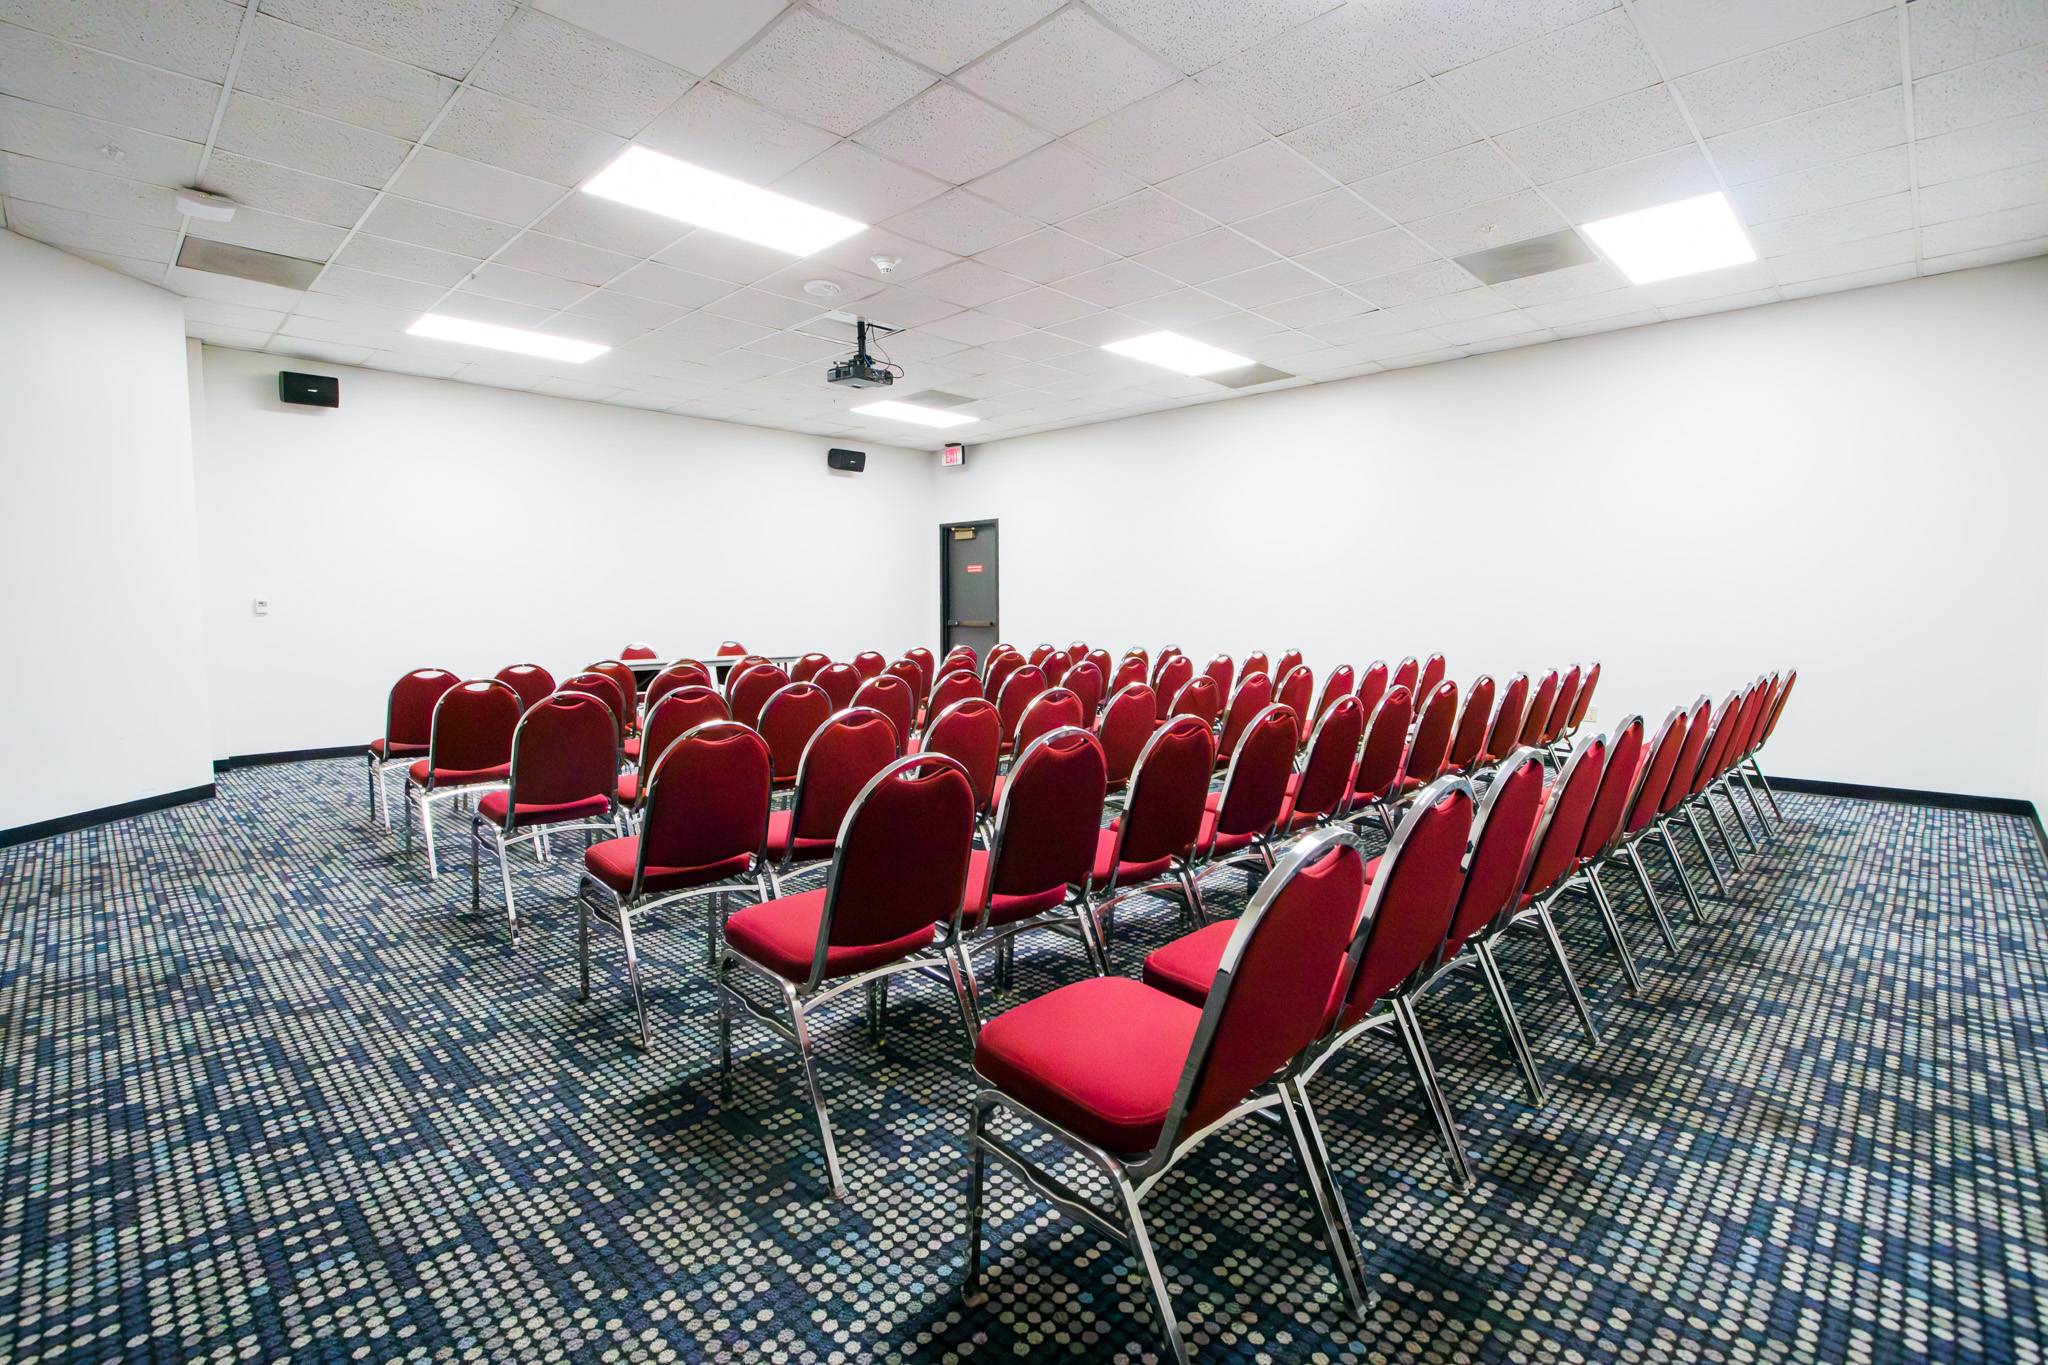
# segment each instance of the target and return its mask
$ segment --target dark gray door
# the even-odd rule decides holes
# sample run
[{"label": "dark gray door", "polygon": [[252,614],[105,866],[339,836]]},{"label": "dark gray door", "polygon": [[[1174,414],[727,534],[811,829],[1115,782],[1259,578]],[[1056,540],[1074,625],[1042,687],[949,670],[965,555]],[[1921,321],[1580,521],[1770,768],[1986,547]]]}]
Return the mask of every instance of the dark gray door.
[{"label": "dark gray door", "polygon": [[998,528],[994,521],[945,525],[942,529],[942,652],[962,643],[976,650],[978,660],[986,661],[989,650],[999,639]]}]

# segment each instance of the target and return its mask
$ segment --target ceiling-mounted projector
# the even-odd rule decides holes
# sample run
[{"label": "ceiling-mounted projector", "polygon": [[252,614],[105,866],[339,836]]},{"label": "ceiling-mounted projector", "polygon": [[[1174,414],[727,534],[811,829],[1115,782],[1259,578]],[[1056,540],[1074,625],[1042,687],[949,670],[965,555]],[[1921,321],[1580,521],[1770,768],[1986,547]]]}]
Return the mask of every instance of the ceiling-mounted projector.
[{"label": "ceiling-mounted projector", "polygon": [[856,319],[856,351],[853,356],[829,366],[827,373],[828,384],[859,389],[890,386],[900,369],[887,361],[877,362],[868,353],[868,337],[871,329],[878,335],[890,334],[900,329],[871,325],[866,319]]}]

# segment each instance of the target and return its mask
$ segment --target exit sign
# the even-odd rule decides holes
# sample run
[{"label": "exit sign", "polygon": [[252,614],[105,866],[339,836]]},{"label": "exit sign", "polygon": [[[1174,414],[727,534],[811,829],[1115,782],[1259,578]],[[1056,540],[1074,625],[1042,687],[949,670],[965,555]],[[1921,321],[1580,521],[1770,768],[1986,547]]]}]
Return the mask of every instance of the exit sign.
[{"label": "exit sign", "polygon": [[944,446],[941,453],[941,461],[942,467],[964,467],[964,446],[956,444]]}]

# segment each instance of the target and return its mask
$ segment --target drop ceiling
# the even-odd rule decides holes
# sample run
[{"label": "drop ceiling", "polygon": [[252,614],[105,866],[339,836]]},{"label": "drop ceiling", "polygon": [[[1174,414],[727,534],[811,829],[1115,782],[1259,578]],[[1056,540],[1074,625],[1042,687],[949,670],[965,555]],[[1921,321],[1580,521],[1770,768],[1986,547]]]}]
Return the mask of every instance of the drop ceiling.
[{"label": "drop ceiling", "polygon": [[[885,347],[908,374],[890,397],[944,389],[982,440],[2048,253],[2048,5],[2030,0],[746,0],[656,5],[629,0],[250,0],[0,0],[0,211],[7,227],[184,295],[189,334],[212,344],[816,433],[922,443],[927,434],[848,411],[877,395],[828,389],[821,372],[851,337],[837,310],[903,328]],[[1755,263],[1637,288],[1601,259],[1488,286],[1455,260],[1710,190],[1728,194],[1760,255]],[[634,142],[872,224],[858,235],[803,261],[582,194],[576,187]],[[1288,376],[1245,388],[1171,374],[1098,348],[1163,327],[1236,352]],[[588,364],[533,361],[405,335],[427,310],[609,344]],[[188,236],[319,262],[308,289],[281,288],[175,266]],[[179,217],[168,188],[193,184],[245,206],[226,224]]]}]

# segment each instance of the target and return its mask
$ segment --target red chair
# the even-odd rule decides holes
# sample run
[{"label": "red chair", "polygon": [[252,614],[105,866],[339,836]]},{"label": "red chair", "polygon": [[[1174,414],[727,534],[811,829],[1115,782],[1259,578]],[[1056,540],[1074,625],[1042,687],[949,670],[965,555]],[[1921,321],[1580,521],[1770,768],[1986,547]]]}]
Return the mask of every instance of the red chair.
[{"label": "red chair", "polygon": [[1458,708],[1458,693],[1455,683],[1440,682],[1424,704],[1413,733],[1395,794],[1397,800],[1407,797],[1431,783],[1443,774]]},{"label": "red chair", "polygon": [[[1308,1137],[1294,1069],[1323,1026],[1326,1001],[1343,988],[1362,874],[1360,853],[1346,835],[1330,832],[1304,842],[1288,855],[1229,931],[1203,1004],[1197,1006],[1148,984],[1106,975],[1062,987],[990,1020],[974,1048],[974,1069],[982,1085],[970,1108],[967,1292],[979,1291],[987,1160],[992,1157],[1060,1209],[1131,1249],[1146,1279],[1171,1359],[1185,1363],[1188,1353],[1142,1212],[1142,1201],[1190,1149],[1213,1132],[1260,1111],[1278,1109],[1355,1312],[1364,1302],[1329,1195],[1324,1160]],[[1104,1175],[1113,1200],[1103,1207],[1073,1189],[1046,1159],[1070,1153]],[[1036,1140],[1019,1141],[993,1123],[999,1112],[1021,1121]]]},{"label": "red chair", "polygon": [[672,691],[684,687],[695,686],[715,690],[711,671],[696,660],[678,660],[665,667],[650,680],[643,697],[643,712],[650,715],[661,699]]},{"label": "red chair", "polygon": [[1402,774],[1413,710],[1412,696],[1404,686],[1392,687],[1374,710],[1368,722],[1359,761],[1353,774],[1352,791],[1339,817],[1356,826],[1368,813],[1376,817],[1389,837],[1395,832],[1389,805]]},{"label": "red chair", "polygon": [[980,947],[998,946],[998,975],[1007,985],[1014,936],[1032,928],[1053,928],[1079,938],[1093,973],[1108,973],[1107,958],[1098,940],[1086,892],[1099,834],[1107,773],[1101,746],[1087,730],[1065,725],[1037,736],[1025,744],[1005,780],[987,851],[971,854],[966,896],[952,937],[971,1001],[978,997],[969,953]]},{"label": "red chair", "polygon": [[1298,716],[1309,716],[1315,694],[1312,671],[1305,664],[1296,664],[1291,668],[1282,670],[1274,694],[1275,703],[1287,706]]},{"label": "red chair", "polygon": [[[1632,990],[1640,986],[1634,963],[1613,906],[1600,879],[1622,839],[1623,821],[1650,766],[1644,763],[1644,726],[1640,715],[1626,717],[1612,734],[1599,783],[1571,861],[1549,898],[1553,905],[1566,891],[1584,890],[1593,898],[1605,929],[1617,953]],[[1663,919],[1661,907],[1656,911],[1661,924]]]},{"label": "red chair", "polygon": [[1089,646],[1083,641],[1071,641],[1065,652],[1071,664],[1078,664],[1084,661],[1090,653]]},{"label": "red chair", "polygon": [[[1068,688],[1052,687],[1033,698],[1020,718],[1014,740],[1014,749],[1020,753],[1038,739],[1057,729],[1075,727],[1085,728],[1093,714],[1086,711],[1080,698]],[[999,782],[997,800],[1002,795]]]},{"label": "red chair", "polygon": [[1283,682],[1292,671],[1304,663],[1303,653],[1299,649],[1289,648],[1282,653],[1277,666],[1274,670],[1274,676]]},{"label": "red chair", "polygon": [[[607,674],[585,670],[565,680],[558,686],[558,692],[579,693],[593,696],[604,702],[612,711],[620,734],[624,736],[627,730],[627,718],[634,704],[630,695],[622,695],[616,681]],[[622,739],[620,757],[626,761],[636,761],[639,753],[637,742]]]},{"label": "red chair", "polygon": [[977,820],[986,820],[993,811],[1000,763],[1001,723],[996,706],[977,696],[963,698],[936,713],[921,738],[918,751],[940,754],[953,758],[967,772],[974,794]]},{"label": "red chair", "polygon": [[852,699],[862,681],[860,674],[849,664],[833,663],[819,670],[812,680],[830,695],[836,709],[842,709],[852,704]]},{"label": "red chair", "polygon": [[1568,751],[1589,713],[1593,695],[1601,674],[1601,664],[1595,660],[1586,671],[1568,717],[1566,727],[1559,744]]},{"label": "red chair", "polygon": [[1214,740],[1210,728],[1196,717],[1174,717],[1156,729],[1146,745],[1129,782],[1129,797],[1121,816],[1101,832],[1089,886],[1106,942],[1114,907],[1133,894],[1168,887],[1176,887],[1185,904],[1185,916],[1191,928],[1207,919],[1191,867],[1205,817],[1208,786],[1214,763]]},{"label": "red chair", "polygon": [[1151,689],[1143,682],[1132,682],[1114,694],[1098,719],[1095,732],[1104,749],[1108,776],[1108,789],[1112,794],[1124,791],[1143,751],[1155,730],[1155,701]]},{"label": "red chair", "polygon": [[963,669],[956,669],[942,675],[933,691],[927,709],[928,716],[935,716],[947,709],[958,701],[970,699],[983,699],[982,683],[973,673]]},{"label": "red chair", "polygon": [[879,676],[885,669],[888,661],[881,653],[871,650],[858,652],[852,661],[852,665],[863,681]]},{"label": "red chair", "polygon": [[1356,694],[1366,714],[1370,715],[1388,689],[1389,683],[1389,670],[1384,661],[1376,660],[1360,675]]},{"label": "red chair", "polygon": [[878,711],[850,708],[835,714],[812,736],[801,757],[790,809],[771,812],[766,843],[771,887],[777,896],[783,895],[783,882],[802,866],[832,858],[841,822],[868,781],[896,759],[896,738],[887,717]]},{"label": "red chair", "polygon": [[1468,772],[1478,765],[1487,739],[1497,686],[1490,675],[1482,674],[1472,685],[1466,696],[1456,724],[1445,760],[1446,767],[1451,771]]},{"label": "red chair", "polygon": [[1295,757],[1299,749],[1298,722],[1292,710],[1277,704],[1265,708],[1244,731],[1232,755],[1221,792],[1206,799],[1204,818],[1196,841],[1194,877],[1198,885],[1205,874],[1235,865],[1257,864],[1250,876],[1252,882],[1274,866],[1273,841],[1285,809]]},{"label": "red chair", "polygon": [[[1694,795],[1696,784],[1703,787],[1713,779],[1701,777],[1701,770],[1707,766],[1707,747],[1713,737],[1709,719],[1714,716],[1707,696],[1698,698],[1686,723],[1685,738],[1657,799],[1649,826],[1630,830],[1626,851],[1664,928],[1667,944],[1677,952],[1641,855],[1652,833],[1658,835],[1675,871],[1685,900],[1696,922],[1707,922],[1704,906],[1688,873],[1671,832],[1674,818]],[[1739,727],[1745,724],[1743,698],[1731,693],[1717,719]],[[1729,846],[1731,857],[1737,856],[1732,842]]]},{"label": "red chair", "polygon": [[1094,663],[1085,660],[1072,666],[1061,683],[1080,698],[1086,718],[1085,724],[1091,726],[1102,705],[1104,676]]},{"label": "red chair", "polygon": [[1280,823],[1283,830],[1291,832],[1302,830],[1336,817],[1348,799],[1367,714],[1354,695],[1333,700],[1315,725],[1300,772],[1291,780]]},{"label": "red chair", "polygon": [[947,652],[942,663],[934,669],[934,678],[941,677],[956,667],[963,667],[979,676],[980,662],[974,649],[964,645],[954,647]]},{"label": "red chair", "polygon": [[439,876],[431,808],[435,802],[478,794],[504,785],[508,779],[513,737],[523,711],[512,687],[492,679],[462,682],[441,692],[431,714],[427,755],[410,764],[401,793],[405,802],[404,853],[411,855],[412,810],[418,808],[430,877]]},{"label": "red chair", "polygon": [[1270,657],[1263,651],[1254,651],[1247,655],[1239,677],[1247,677],[1255,675],[1271,675]]},{"label": "red chair", "polygon": [[1333,670],[1326,680],[1314,712],[1314,717],[1319,718],[1338,697],[1350,695],[1355,691],[1355,670],[1349,664],[1342,664]]},{"label": "red chair", "polygon": [[1480,760],[1482,767],[1491,768],[1503,761],[1518,745],[1528,707],[1529,680],[1526,674],[1516,672],[1503,688]]},{"label": "red chair", "polygon": [[[1530,845],[1527,873],[1510,912],[1489,932],[1504,933],[1515,928],[1532,927],[1540,930],[1565,987],[1566,994],[1590,1043],[1597,1047],[1600,1038],[1549,910],[1573,864],[1605,771],[1608,748],[1605,737],[1595,736],[1570,757],[1549,789],[1544,810]],[[1503,758],[1502,767],[1518,761],[1519,748]]]},{"label": "red chair", "polygon": [[1219,764],[1226,762],[1235,751],[1238,740],[1252,719],[1273,702],[1273,685],[1269,674],[1247,672],[1241,679],[1225,714],[1218,745]]},{"label": "red chair", "polygon": [[820,652],[806,652],[796,660],[789,669],[789,677],[792,682],[811,682],[820,671],[832,663],[830,657]]},{"label": "red chair", "polygon": [[383,734],[366,745],[371,819],[381,818],[388,831],[391,823],[384,777],[386,768],[395,763],[409,764],[428,753],[435,711],[442,696],[461,682],[453,672],[433,668],[410,671],[396,682],[389,693]]},{"label": "red chair", "polygon": [[[1114,663],[1107,650],[1096,648],[1088,651],[1082,661],[1093,664],[1106,684],[1116,671]],[[1138,680],[1143,681],[1141,676]]]},{"label": "red chair", "polygon": [[882,675],[895,677],[906,685],[913,699],[914,721],[920,718],[919,714],[929,697],[930,689],[918,664],[906,656],[889,664]]},{"label": "red chair", "polygon": [[1235,672],[1233,660],[1227,653],[1219,653],[1213,657],[1203,670],[1203,674],[1214,681],[1219,699],[1230,696]]},{"label": "red chair", "polygon": [[[1788,670],[1767,700],[1761,732],[1746,746],[1742,757],[1743,763],[1737,765],[1738,776],[1746,763],[1748,771],[1754,774],[1772,808],[1774,815],[1782,825],[1783,814],[1767,779],[1757,761],[1757,752],[1773,735],[1798,676],[1796,667]],[[1743,775],[1742,782],[1746,788],[1749,780]]]},{"label": "red chair", "polygon": [[719,657],[726,657],[745,656],[748,652],[744,646],[738,642],[731,640],[726,640],[717,649],[715,654]]},{"label": "red chair", "polygon": [[850,705],[878,710],[888,717],[896,732],[898,753],[903,753],[915,734],[916,701],[908,684],[902,678],[883,673],[865,679],[851,698]]},{"label": "red chair", "polygon": [[1389,686],[1399,686],[1407,688],[1412,695],[1418,695],[1420,668],[1418,661],[1411,655],[1400,660],[1390,676]]},{"label": "red chair", "polygon": [[701,725],[730,720],[726,704],[714,688],[699,684],[686,684],[671,689],[652,701],[643,725],[639,756],[633,771],[619,775],[614,796],[620,805],[631,810],[640,809],[652,770],[667,747],[689,731]]},{"label": "red chair", "polygon": [[1428,697],[1432,695],[1436,686],[1447,678],[1447,666],[1444,654],[1438,652],[1430,655],[1423,661],[1416,686],[1416,692],[1418,696]]},{"label": "red chair", "polygon": [[530,663],[507,666],[496,673],[496,679],[511,686],[518,695],[523,708],[529,708],[553,694],[557,685],[550,672],[542,666]]},{"label": "red chair", "polygon": [[1049,643],[1042,642],[1031,650],[1028,656],[1028,663],[1032,666],[1043,668],[1046,663],[1057,651],[1055,647]]},{"label": "red chair", "polygon": [[628,645],[621,650],[619,656],[621,660],[650,660],[658,658],[657,653],[652,646],[643,642],[636,642]]},{"label": "red chair", "polygon": [[1554,704],[1560,681],[1557,669],[1549,669],[1537,680],[1518,742],[1525,745],[1540,746],[1541,738]]},{"label": "red chair", "polygon": [[637,675],[622,662],[615,660],[604,660],[587,666],[584,671],[599,673],[611,679],[618,688],[626,704],[626,709],[621,722],[621,737],[629,736],[637,732],[637,704],[639,696],[639,684]]},{"label": "red chair", "polygon": [[763,704],[755,728],[768,745],[772,766],[772,786],[780,791],[794,788],[802,758],[811,739],[831,718],[837,709],[823,688],[812,682],[793,681],[776,690]]},{"label": "red chair", "polygon": [[[903,658],[916,667],[918,677],[914,684],[914,690],[921,703],[927,698],[939,673],[933,653],[930,649],[920,646],[905,651]],[[971,661],[968,666],[971,672],[972,666]]]},{"label": "red chair", "polygon": [[1135,684],[1148,686],[1149,667],[1141,655],[1127,655],[1117,667],[1109,685],[1109,695],[1113,697],[1129,686]]},{"label": "red chair", "polygon": [[1192,679],[1194,672],[1192,661],[1176,651],[1163,654],[1154,671],[1152,683],[1158,709],[1155,719],[1162,722],[1169,718],[1173,701],[1177,699],[1180,690]]},{"label": "red chair", "polygon": [[[636,918],[693,895],[716,894],[721,899],[706,923],[714,962],[724,916],[724,897],[733,889],[751,889],[757,902],[769,899],[763,849],[770,802],[771,757],[763,739],[749,728],[722,719],[693,726],[658,753],[646,785],[647,796],[640,834],[596,843],[586,850],[578,889],[580,997],[588,1000],[591,916],[621,933],[641,1046],[650,1043],[637,951]],[[650,739],[663,714],[687,694],[678,690],[649,718]]]},{"label": "red chair", "polygon": [[[725,676],[724,693],[730,706],[736,686],[746,673],[754,668],[769,665],[769,661],[760,656],[745,656],[728,668]],[[786,673],[782,681],[788,681]]]},{"label": "red chair", "polygon": [[1031,664],[1008,671],[995,697],[1002,722],[1004,752],[1009,752],[1014,746],[1017,727],[1030,703],[1047,689],[1048,685],[1042,670]]},{"label": "red chair", "polygon": [[1213,729],[1221,715],[1222,701],[1215,679],[1207,675],[1191,678],[1181,689],[1172,706],[1172,715],[1194,715]]},{"label": "red chair", "polygon": [[[1689,778],[1685,778],[1685,790],[1676,810],[1669,816],[1660,816],[1657,822],[1674,863],[1679,858],[1674,833],[1677,815],[1682,813],[1701,851],[1721,897],[1729,895],[1729,884],[1712,852],[1697,815],[1702,804],[1715,819],[1731,861],[1739,871],[1742,866],[1739,853],[1710,798],[1715,783],[1723,781],[1761,709],[1763,681],[1740,698],[1731,692],[1714,717],[1712,732]],[[1740,820],[1740,810],[1730,801]],[[1745,825],[1745,838],[1751,838]]]},{"label": "red chair", "polygon": [[983,672],[983,694],[993,699],[999,699],[1004,685],[1012,673],[1027,666],[1027,661],[1016,652],[992,653]]},{"label": "red chair", "polygon": [[[1710,701],[1702,695],[1690,712],[1675,708],[1645,752],[1647,756],[1635,778],[1619,833],[1620,851],[1635,872],[1668,943],[1676,952],[1676,941],[1641,855],[1644,842],[1659,832],[1658,821],[1678,805],[1683,796],[1684,781],[1677,774],[1698,760],[1699,748],[1704,745],[1710,716]],[[1681,862],[1674,858],[1679,878],[1696,917],[1705,918]],[[1617,951],[1623,954],[1631,993],[1639,991],[1640,981],[1626,955],[1626,948],[1617,941]]]},{"label": "red chair", "polygon": [[[732,1009],[735,1004],[795,1044],[811,1097],[832,1195],[843,1199],[845,1184],[812,1054],[810,1016],[841,993],[880,983],[893,973],[924,968],[939,925],[953,925],[963,901],[975,820],[972,787],[958,764],[942,755],[923,753],[885,762],[848,802],[825,887],[742,909],[727,920],[718,969],[721,1094],[730,1095]],[[956,1003],[970,1037],[976,1030],[969,991],[948,954]],[[741,976],[776,992],[774,1004],[758,1004],[740,985]],[[871,1005],[873,1028],[879,1028],[880,1006]],[[883,729],[887,720],[869,712]]]},{"label": "red chair", "polygon": [[533,846],[537,852],[548,833],[576,831],[614,836],[621,832],[615,793],[618,776],[619,738],[614,716],[600,699],[584,694],[562,691],[525,711],[513,735],[506,786],[483,794],[472,817],[470,835],[472,911],[480,909],[480,853],[487,846],[499,860],[510,936],[516,940],[519,924],[511,877],[510,848],[523,842]]},{"label": "red chair", "polygon": [[1582,676],[1579,666],[1572,663],[1563,676],[1543,728],[1542,743],[1546,750],[1556,749],[1566,729],[1580,689]]},{"label": "red chair", "polygon": [[763,663],[747,669],[734,680],[729,681],[727,698],[733,719],[752,728],[758,728],[761,711],[769,697],[791,681],[778,666]]},{"label": "red chair", "polygon": [[1743,763],[1756,772],[1775,813],[1779,815],[1774,796],[1755,765],[1754,756],[1774,724],[1790,681],[1773,675],[1759,680],[1753,691],[1753,715],[1741,734],[1732,743],[1726,766],[1711,785],[1719,787],[1732,810],[1740,817],[1740,810],[1733,801],[1738,782],[1758,820],[1759,826],[1766,841],[1776,838]]},{"label": "red chair", "polygon": [[1059,685],[1074,665],[1064,652],[1054,651],[1041,666],[1050,684]]}]

